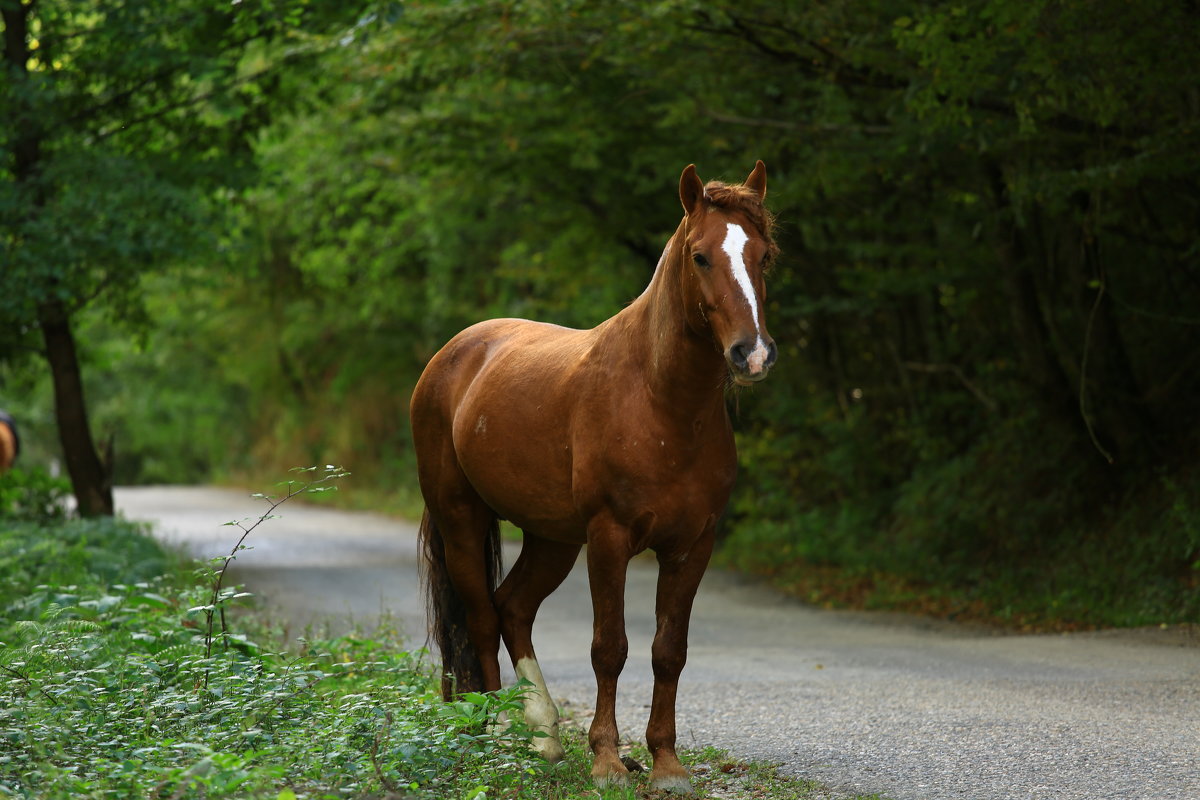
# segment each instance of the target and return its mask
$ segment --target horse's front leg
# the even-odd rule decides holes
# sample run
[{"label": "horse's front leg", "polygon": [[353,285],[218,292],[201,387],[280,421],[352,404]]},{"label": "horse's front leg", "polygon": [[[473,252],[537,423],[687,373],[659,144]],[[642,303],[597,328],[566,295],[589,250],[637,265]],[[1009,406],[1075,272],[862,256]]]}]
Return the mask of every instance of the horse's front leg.
[{"label": "horse's front leg", "polygon": [[689,623],[694,598],[712,552],[715,526],[710,523],[689,551],[660,553],[656,605],[657,628],[652,647],[652,663],[655,680],[646,740],[653,759],[651,778],[652,789],[690,794],[692,790],[689,772],[681,765],[676,753],[676,698],[679,678],[686,661]]},{"label": "horse's front leg", "polygon": [[589,732],[589,743],[594,755],[592,778],[598,788],[624,784],[628,778],[628,771],[619,758],[615,705],[617,681],[628,655],[628,642],[625,630],[624,611],[624,590],[630,551],[628,532],[608,519],[589,524],[587,558],[594,617],[591,657],[597,685],[597,697],[594,716]]}]

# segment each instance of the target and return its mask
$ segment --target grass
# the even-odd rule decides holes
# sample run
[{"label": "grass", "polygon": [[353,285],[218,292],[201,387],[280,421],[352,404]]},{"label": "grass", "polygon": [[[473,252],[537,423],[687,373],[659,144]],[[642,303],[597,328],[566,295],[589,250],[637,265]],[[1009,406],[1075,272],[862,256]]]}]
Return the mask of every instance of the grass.
[{"label": "grass", "polygon": [[[833,798],[846,798],[844,794],[831,793],[829,789],[816,782],[784,775],[776,764],[737,759],[723,749],[712,747],[680,750],[681,761],[691,772],[697,797],[718,800],[829,800]],[[634,785],[623,795],[631,800],[665,800],[674,796],[664,792],[653,792],[648,790],[648,773],[634,775]],[[649,754],[643,746],[636,744],[631,750],[632,757],[639,762],[648,763]],[[881,795],[856,795],[847,800],[885,800]]]},{"label": "grass", "polygon": [[[649,791],[647,775],[636,775],[628,788],[598,793],[591,785],[585,735],[566,725],[566,762],[551,768],[531,753],[531,734],[519,723],[496,725],[498,715],[519,709],[520,687],[441,702],[436,678],[419,652],[410,651],[386,621],[377,629],[334,638],[310,637],[289,643],[248,605],[246,593],[219,583],[227,558],[196,565],[166,551],[139,526],[118,520],[68,520],[21,512],[0,517],[0,798],[246,798],[253,800],[312,798],[511,800],[657,800],[668,795]],[[783,800],[813,800],[832,796],[816,784],[787,778],[771,766],[738,761],[718,749],[683,751],[700,797]],[[286,485],[288,495],[323,484],[320,475]],[[0,512],[36,506],[14,501]],[[635,744],[634,756],[647,762],[646,751]]]}]

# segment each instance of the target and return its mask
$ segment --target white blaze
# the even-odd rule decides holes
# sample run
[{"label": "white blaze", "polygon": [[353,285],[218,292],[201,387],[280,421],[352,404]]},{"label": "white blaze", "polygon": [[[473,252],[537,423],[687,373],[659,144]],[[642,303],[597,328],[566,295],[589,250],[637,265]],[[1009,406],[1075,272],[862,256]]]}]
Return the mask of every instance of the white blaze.
[{"label": "white blaze", "polygon": [[747,359],[750,372],[754,374],[762,371],[768,352],[762,337],[762,332],[759,320],[758,303],[753,284],[747,271],[744,259],[744,248],[749,239],[743,228],[738,224],[730,222],[727,226],[727,233],[721,248],[729,258],[733,277],[740,288],[751,311],[756,331],[756,344]]}]

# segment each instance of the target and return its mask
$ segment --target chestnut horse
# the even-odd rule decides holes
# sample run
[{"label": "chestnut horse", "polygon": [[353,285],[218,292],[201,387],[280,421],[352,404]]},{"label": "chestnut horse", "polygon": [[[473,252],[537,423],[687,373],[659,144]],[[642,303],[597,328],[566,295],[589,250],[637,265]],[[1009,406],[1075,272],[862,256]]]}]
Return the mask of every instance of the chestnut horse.
[{"label": "chestnut horse", "polygon": [[[766,330],[763,272],[776,251],[765,206],[766,169],[760,160],[743,185],[703,184],[690,164],[682,173],[678,193],[686,214],[668,242],[647,289],[622,311],[589,331],[523,320],[499,319],[479,323],[458,334],[430,360],[413,393],[410,412],[420,483],[426,506],[421,528],[432,633],[443,658],[443,693],[500,689],[498,646],[502,637],[518,677],[533,683],[525,698],[525,723],[548,734],[533,743],[549,761],[561,759],[557,713],[534,653],[530,632],[540,603],[565,579],[585,543],[594,617],[591,657],[597,684],[595,715],[589,734],[596,786],[625,783],[628,773],[619,756],[614,693],[628,650],[624,621],[624,585],[629,559],[648,548],[656,553],[659,569],[652,661],[655,683],[645,740],[653,758],[652,787],[690,793],[690,776],[675,755],[675,707],[678,679],[685,662],[692,602],[713,548],[715,529],[733,487],[737,458],[724,395],[728,379],[744,386],[764,379],[776,358],[776,346]],[[498,519],[508,519],[524,532],[521,554],[499,587]]]}]

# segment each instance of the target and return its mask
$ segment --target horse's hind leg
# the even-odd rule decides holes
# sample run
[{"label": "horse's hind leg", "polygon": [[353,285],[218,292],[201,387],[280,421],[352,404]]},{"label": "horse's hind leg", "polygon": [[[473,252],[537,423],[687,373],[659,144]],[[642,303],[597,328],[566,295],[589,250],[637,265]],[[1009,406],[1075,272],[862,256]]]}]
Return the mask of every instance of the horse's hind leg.
[{"label": "horse's hind leg", "polygon": [[533,730],[545,732],[547,736],[534,739],[533,746],[547,761],[556,762],[562,759],[563,751],[558,734],[558,711],[549,693],[533,648],[531,632],[536,613],[544,599],[558,587],[569,573],[582,545],[551,541],[526,534],[520,556],[495,594],[495,604],[499,614],[501,631],[518,678],[527,680],[534,685],[526,694],[524,702],[526,724]]},{"label": "horse's hind leg", "polygon": [[461,646],[464,632],[459,626],[465,627],[465,638],[478,660],[478,672],[456,666],[452,654],[443,652],[443,663],[459,683],[453,691],[494,691],[500,688],[498,654],[500,637],[498,616],[493,602],[493,582],[497,577],[489,564],[499,547],[496,516],[464,481],[454,492],[443,492],[428,505],[428,511],[441,536],[446,574],[459,606],[459,612],[437,623],[450,629],[442,632],[446,640]]}]

